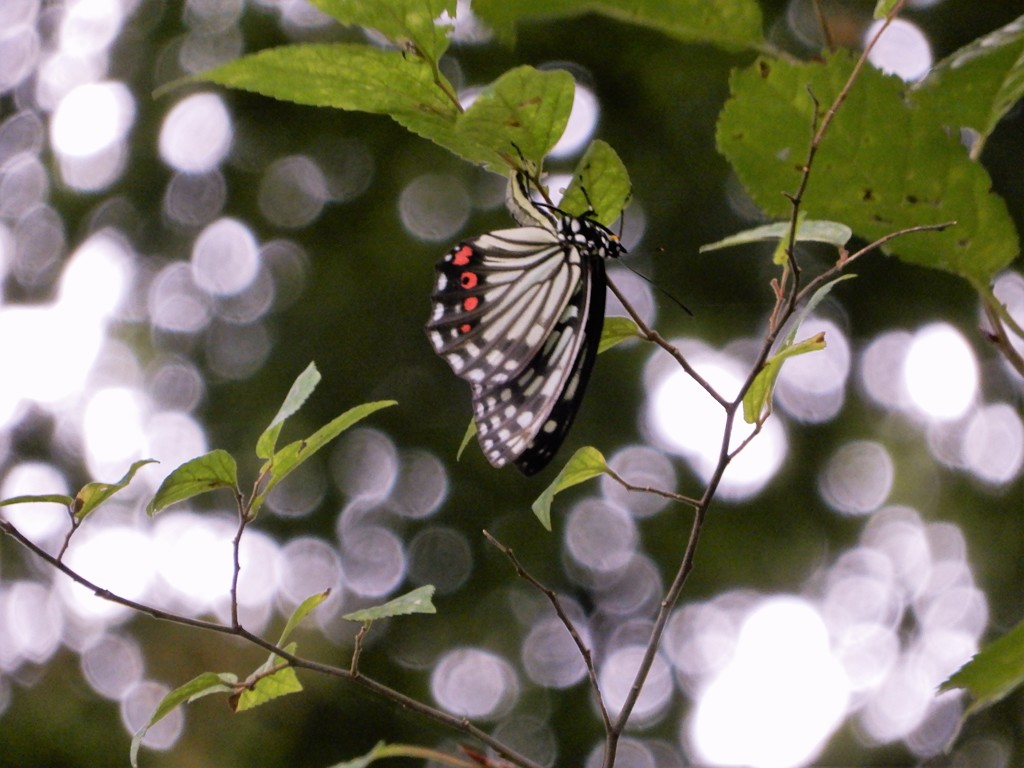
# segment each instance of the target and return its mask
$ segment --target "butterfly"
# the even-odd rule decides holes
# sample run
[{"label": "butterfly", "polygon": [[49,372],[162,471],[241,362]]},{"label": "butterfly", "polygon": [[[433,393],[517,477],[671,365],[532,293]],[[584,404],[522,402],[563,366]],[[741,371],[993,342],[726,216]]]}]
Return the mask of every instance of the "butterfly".
[{"label": "butterfly", "polygon": [[512,462],[527,476],[538,472],[550,462],[566,436],[578,410],[596,358],[604,319],[606,280],[604,260],[626,253],[617,235],[595,220],[593,209],[578,217],[530,198],[528,177],[518,172],[511,177],[506,202],[519,227],[494,231],[459,243],[437,263],[432,314],[425,328],[431,345],[459,377],[469,381],[478,440],[488,461],[497,468]]}]

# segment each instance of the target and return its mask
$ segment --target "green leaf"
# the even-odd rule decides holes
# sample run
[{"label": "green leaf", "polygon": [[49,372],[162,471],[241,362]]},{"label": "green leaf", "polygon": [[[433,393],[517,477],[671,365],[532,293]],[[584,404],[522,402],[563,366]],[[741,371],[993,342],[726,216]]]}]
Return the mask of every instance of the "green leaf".
[{"label": "green leaf", "polygon": [[763,47],[762,18],[758,4],[752,0],[608,0],[473,0],[472,11],[488,23],[504,41],[511,43],[514,39],[515,23],[525,19],[573,16],[589,12],[600,13],[624,22],[652,28],[670,37],[683,41],[715,44],[731,49],[743,48],[756,49]]},{"label": "green leaf", "polygon": [[117,492],[127,486],[141,467],[151,463],[159,463],[152,459],[145,459],[133,463],[123,477],[116,483],[111,484],[98,482],[88,483],[79,490],[73,502],[73,508],[75,517],[80,520],[84,520],[88,515]]},{"label": "green leaf", "polygon": [[639,329],[634,321],[630,317],[616,316],[610,316],[605,318],[598,350],[598,355],[630,338],[642,338]]},{"label": "green leaf", "polygon": [[549,486],[533,503],[532,510],[546,530],[551,531],[550,507],[556,494],[571,487],[580,484],[609,470],[602,454],[596,449],[588,445],[577,450]]},{"label": "green leaf", "polygon": [[786,345],[778,352],[770,357],[755,378],[743,399],[743,409],[745,422],[752,424],[756,423],[762,412],[770,400],[774,387],[784,361],[791,357],[824,349],[826,345],[824,333],[819,333],[814,336],[795,344]]},{"label": "green leaf", "polygon": [[794,350],[794,340],[800,327],[810,314],[838,283],[854,278],[855,274],[850,273],[841,276],[821,286],[789,321],[787,331],[783,336],[774,355],[768,360],[751,385],[743,400],[744,418],[747,423],[756,423],[763,409],[771,399],[775,383],[781,370],[782,363],[789,357],[825,348],[824,338],[820,334],[801,343],[805,347]]},{"label": "green leaf", "polygon": [[877,0],[874,12],[874,19],[886,19],[894,10],[900,0]]},{"label": "green leaf", "polygon": [[256,453],[259,458],[266,459],[270,458],[273,454],[279,434],[285,420],[298,411],[315,389],[322,377],[312,361],[295,381],[275,417],[258,439]]},{"label": "green leaf", "polygon": [[29,503],[57,503],[70,509],[74,501],[72,497],[66,495],[56,494],[48,494],[46,495],[24,495],[0,500],[0,507],[11,505]]},{"label": "green leaf", "polygon": [[435,590],[434,585],[425,585],[402,595],[384,604],[363,609],[341,616],[347,620],[357,622],[368,622],[380,619],[417,613],[430,614],[436,613],[436,609],[431,600]]},{"label": "green leaf", "polygon": [[280,648],[287,641],[293,631],[304,618],[329,597],[331,590],[328,589],[320,593],[317,593],[308,597],[295,609],[287,622],[285,627],[277,643]]},{"label": "green leaf", "polygon": [[438,144],[473,162],[497,161],[496,157],[473,144],[457,139],[454,129],[460,107],[453,101],[451,85],[427,62],[394,50],[383,50],[360,44],[301,44],[268,49],[235,60],[201,74],[196,78],[294,103],[388,115],[409,130]]},{"label": "green leaf", "polygon": [[[700,246],[699,252],[703,253],[758,242],[781,239],[787,236],[789,229],[789,221],[781,221],[738,232],[716,242]],[[819,242],[843,248],[853,235],[852,230],[844,224],[831,221],[807,220],[801,223],[798,229],[796,242]]]},{"label": "green leaf", "polygon": [[239,494],[237,479],[237,465],[232,456],[222,449],[217,449],[206,454],[190,460],[181,465],[165,478],[153,499],[147,506],[147,514],[154,515],[171,505],[195,496],[221,488],[228,488]]},{"label": "green leaf", "polygon": [[997,702],[1024,684],[1024,622],[1021,622],[1006,634],[984,648],[939,687],[943,691],[958,688],[966,689],[972,700],[965,713],[965,717]]},{"label": "green leaf", "polygon": [[605,141],[593,140],[578,163],[569,186],[559,203],[559,208],[579,216],[593,207],[595,220],[607,226],[613,223],[620,215],[631,197],[632,189],[628,173],[617,153]]},{"label": "green leaf", "polygon": [[456,0],[362,0],[311,0],[315,6],[344,24],[349,25],[353,24],[376,29],[405,50],[407,42],[412,42],[423,55],[436,62],[448,46],[448,32],[451,26],[435,23],[444,11],[454,19]]},{"label": "green leaf", "polygon": [[[1012,261],[1018,252],[1017,233],[1004,201],[991,191],[992,181],[984,169],[970,160],[956,136],[907,103],[902,81],[865,66],[820,145],[803,203],[809,216],[847,222],[857,235],[871,241],[906,227],[957,221],[957,226],[940,231],[916,233],[890,241],[884,250],[906,261],[960,275],[976,285],[985,284],[994,273]],[[784,219],[790,212],[790,203],[781,193],[797,190],[810,141],[814,104],[808,92],[814,93],[823,111],[832,103],[852,71],[854,60],[849,54],[838,54],[821,63],[797,64],[763,58],[731,77],[732,97],[719,117],[717,143],[756,202],[770,215]]]},{"label": "green leaf", "polygon": [[[300,692],[303,688],[293,667],[285,665],[273,671],[274,667],[286,663],[274,653],[247,679],[244,689],[228,699],[235,713],[248,710],[285,695]],[[291,643],[283,649],[292,655],[297,649],[297,643]]]},{"label": "green leaf", "polygon": [[265,487],[252,501],[251,514],[255,515],[265,501],[266,497],[275,486],[305,461],[347,429],[378,410],[395,405],[397,401],[389,400],[368,403],[354,407],[337,417],[304,440],[298,440],[287,445],[278,451],[264,464],[261,473],[268,473],[268,479]]},{"label": "green leaf", "polygon": [[477,432],[476,422],[471,418],[457,452],[456,459],[459,461],[465,449]]},{"label": "green leaf", "polygon": [[1024,95],[1024,15],[1014,21],[958,50],[938,63],[912,91],[914,101],[929,112],[931,119],[951,128],[971,127],[979,133],[982,141],[990,135],[999,121]]},{"label": "green leaf", "polygon": [[486,164],[493,170],[504,173],[509,166],[502,156],[517,160],[519,153],[537,167],[564,132],[573,103],[575,84],[572,74],[560,69],[541,71],[529,66],[521,66],[508,71],[482,91],[464,113],[458,117],[454,130],[461,143],[486,148],[492,159]]},{"label": "green leaf", "polygon": [[167,694],[159,704],[148,722],[133,735],[130,751],[130,761],[133,768],[137,768],[138,764],[137,757],[139,748],[148,730],[181,704],[190,703],[207,695],[224,692],[231,693],[236,689],[237,677],[230,673],[216,673],[208,672],[199,675],[183,685]]}]

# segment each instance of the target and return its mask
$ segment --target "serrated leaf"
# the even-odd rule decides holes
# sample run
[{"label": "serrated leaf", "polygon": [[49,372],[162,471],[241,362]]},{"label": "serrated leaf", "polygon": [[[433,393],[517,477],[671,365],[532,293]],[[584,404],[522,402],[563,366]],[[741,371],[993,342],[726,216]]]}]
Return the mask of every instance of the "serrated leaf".
[{"label": "serrated leaf", "polygon": [[66,495],[56,494],[49,494],[45,495],[24,495],[0,500],[0,507],[17,504],[34,503],[55,503],[70,508],[74,501],[72,497]]},{"label": "serrated leaf", "polygon": [[517,158],[520,152],[527,161],[537,167],[564,132],[573,103],[575,83],[571,74],[561,69],[542,71],[526,65],[508,71],[480,92],[475,101],[456,119],[455,132],[461,143],[485,148],[494,159],[486,164],[492,169],[504,174],[509,166],[500,157]]},{"label": "serrated leaf", "polygon": [[269,49],[245,56],[198,75],[194,79],[208,81],[261,94],[272,98],[311,106],[328,107],[387,115],[409,130],[446,148],[474,163],[498,162],[499,158],[476,145],[457,138],[455,134],[455,120],[461,109],[452,99],[453,88],[427,61],[392,50],[383,50],[360,44],[300,44]]},{"label": "serrated leaf", "polygon": [[[276,665],[283,663],[277,655],[271,654],[267,661],[257,669],[249,679],[258,678],[255,682],[251,682],[235,696],[228,700],[236,713],[248,710],[282,696],[303,691],[302,686],[293,667],[284,666],[268,674]],[[283,649],[293,655],[297,649],[297,643],[291,643]]]},{"label": "serrated leaf", "polygon": [[1021,622],[1007,633],[984,648],[940,686],[943,691],[958,688],[966,689],[972,700],[965,713],[965,717],[997,702],[1024,684],[1024,622]]},{"label": "serrated leaf", "polygon": [[912,90],[914,101],[929,112],[935,121],[952,128],[971,127],[979,133],[982,141],[990,135],[999,121],[1024,95],[1024,15],[1014,21],[976,40],[942,60]]},{"label": "serrated leaf", "polygon": [[[789,221],[780,221],[742,231],[712,243],[700,246],[699,252],[703,253],[758,242],[781,239],[787,236],[789,229]],[[844,224],[832,221],[806,220],[801,223],[797,233],[796,242],[817,242],[832,245],[838,248],[844,247],[853,235],[852,230]]]},{"label": "serrated leaf", "polygon": [[[903,228],[956,221],[958,226],[896,238],[884,250],[908,262],[957,274],[977,285],[986,284],[991,276],[1014,259],[1018,251],[1017,233],[1003,200],[991,191],[992,182],[985,170],[971,160],[955,135],[906,102],[903,81],[866,66],[836,115],[818,152],[804,199],[804,208],[812,217],[843,221],[869,242]],[[844,52],[827,58],[825,62],[800,64],[763,59],[731,76],[731,98],[719,118],[716,141],[755,201],[770,215],[782,218],[789,214],[790,205],[782,193],[796,191],[809,145],[814,105],[808,91],[814,94],[823,110],[832,103],[853,69],[854,59]]]},{"label": "serrated leaf", "polygon": [[826,347],[824,333],[819,333],[798,343],[785,346],[767,360],[755,378],[743,399],[743,411],[745,421],[751,424],[755,423],[771,398],[773,390],[784,361],[791,357],[821,350]]},{"label": "serrated leaf", "polygon": [[429,614],[437,613],[431,599],[435,590],[434,585],[425,585],[402,595],[381,605],[371,607],[343,615],[343,619],[356,622],[368,622],[385,618],[416,613]]},{"label": "serrated leaf", "polygon": [[593,207],[594,219],[606,226],[610,225],[619,217],[629,201],[632,191],[628,172],[614,149],[604,141],[594,140],[590,144],[577,165],[571,181],[559,203],[559,208],[579,216]]},{"label": "serrated leaf", "polygon": [[586,481],[607,471],[607,464],[602,454],[596,449],[590,446],[586,446],[577,450],[549,486],[532,504],[532,510],[546,530],[551,531],[550,508],[555,495],[562,491]]},{"label": "serrated leaf", "polygon": [[234,691],[237,684],[237,677],[230,673],[217,673],[207,672],[198,676],[167,694],[159,704],[148,722],[133,735],[130,751],[130,761],[133,768],[137,768],[138,764],[137,757],[139,748],[148,730],[180,705],[194,701],[211,694]]},{"label": "serrated leaf", "polygon": [[239,494],[237,479],[237,466],[233,457],[221,448],[185,462],[164,479],[153,499],[147,506],[147,514],[154,515],[171,505],[204,493],[223,488],[228,488]]},{"label": "serrated leaf", "polygon": [[456,459],[459,461],[465,449],[473,438],[477,433],[477,427],[475,421],[471,418],[457,452]]},{"label": "serrated leaf", "polygon": [[269,459],[273,454],[279,434],[284,422],[292,415],[299,410],[321,381],[321,375],[312,361],[304,371],[300,374],[292,385],[285,399],[274,418],[258,439],[256,450],[257,458]]},{"label": "serrated leaf", "polygon": [[363,404],[352,408],[337,417],[304,440],[297,440],[280,449],[264,465],[260,473],[267,473],[267,483],[263,490],[253,499],[251,512],[254,516],[265,501],[266,497],[275,486],[305,461],[347,429],[378,410],[395,405],[397,401],[389,400]]},{"label": "serrated leaf", "polygon": [[631,318],[620,316],[610,316],[605,318],[598,350],[598,355],[630,338],[641,338],[639,328]]},{"label": "serrated leaf", "polygon": [[116,483],[111,484],[98,482],[88,483],[79,490],[73,502],[74,515],[78,520],[83,520],[92,512],[112,496],[131,482],[139,468],[148,464],[157,463],[155,459],[147,459],[134,462],[124,476]]},{"label": "serrated leaf", "polygon": [[308,597],[299,604],[289,618],[283,631],[277,643],[279,647],[283,646],[287,641],[293,631],[304,618],[329,597],[331,590],[328,589],[322,592],[317,593]]},{"label": "serrated leaf", "polygon": [[513,42],[516,22],[527,19],[572,16],[590,12],[600,13],[624,22],[649,27],[677,40],[715,44],[731,49],[742,48],[759,49],[764,45],[760,7],[752,0],[612,0],[474,0],[472,10],[489,24],[506,43]]},{"label": "serrated leaf", "polygon": [[450,25],[436,23],[443,13],[454,19],[456,7],[456,0],[372,0],[311,0],[312,4],[344,24],[353,24],[376,29],[405,50],[407,42],[412,42],[421,53],[436,62],[447,48]]}]

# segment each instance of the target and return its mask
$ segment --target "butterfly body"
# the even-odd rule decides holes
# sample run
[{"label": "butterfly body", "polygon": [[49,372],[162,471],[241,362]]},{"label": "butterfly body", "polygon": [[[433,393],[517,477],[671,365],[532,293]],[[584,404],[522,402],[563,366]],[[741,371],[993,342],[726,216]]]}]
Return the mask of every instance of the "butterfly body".
[{"label": "butterfly body", "polygon": [[470,383],[479,442],[490,463],[498,468],[512,462],[528,476],[544,468],[562,443],[576,414],[595,359],[603,325],[606,283],[604,259],[621,255],[625,251],[615,234],[587,215],[577,217],[529,199],[523,177],[515,177],[509,207],[521,227],[491,232],[458,244],[437,264],[432,316],[425,327],[434,350],[446,360],[456,374]]}]

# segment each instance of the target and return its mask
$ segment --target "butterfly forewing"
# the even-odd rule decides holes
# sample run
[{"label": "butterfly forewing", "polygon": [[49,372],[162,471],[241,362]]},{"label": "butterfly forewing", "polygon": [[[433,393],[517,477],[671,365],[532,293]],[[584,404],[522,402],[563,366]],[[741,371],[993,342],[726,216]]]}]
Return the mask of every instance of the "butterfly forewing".
[{"label": "butterfly forewing", "polygon": [[437,265],[437,281],[434,294],[434,314],[427,326],[428,336],[436,352],[445,358],[456,374],[475,385],[484,387],[503,383],[516,376],[540,350],[547,336],[555,325],[579,282],[581,259],[575,248],[566,248],[551,231],[536,226],[491,233],[458,245]]}]

